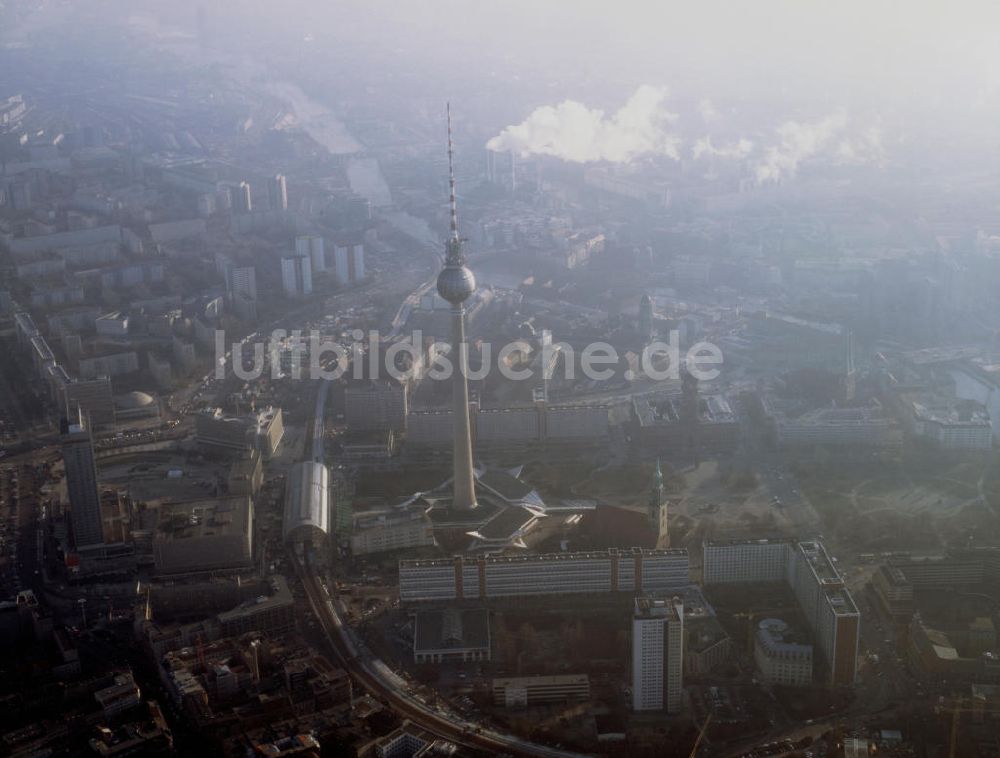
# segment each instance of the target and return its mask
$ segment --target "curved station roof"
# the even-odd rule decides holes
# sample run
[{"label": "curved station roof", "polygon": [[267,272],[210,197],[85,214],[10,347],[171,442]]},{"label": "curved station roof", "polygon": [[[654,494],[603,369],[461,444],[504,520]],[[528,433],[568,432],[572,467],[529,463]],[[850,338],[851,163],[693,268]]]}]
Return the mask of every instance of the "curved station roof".
[{"label": "curved station roof", "polygon": [[311,540],[322,540],[329,535],[330,506],[329,501],[329,471],[325,465],[311,461],[296,463],[290,471],[287,481],[283,525],[283,538],[285,542]]}]

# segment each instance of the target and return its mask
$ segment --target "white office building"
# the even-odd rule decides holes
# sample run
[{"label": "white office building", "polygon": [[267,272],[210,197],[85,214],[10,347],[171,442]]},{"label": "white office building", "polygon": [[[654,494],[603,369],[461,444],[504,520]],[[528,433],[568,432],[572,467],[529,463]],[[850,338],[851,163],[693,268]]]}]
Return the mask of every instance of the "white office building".
[{"label": "white office building", "polygon": [[790,544],[788,541],[760,539],[762,540],[739,540],[715,542],[706,542],[703,546],[703,584],[751,582],[784,582],[786,578],[786,569]]},{"label": "white office building", "polygon": [[362,513],[355,515],[350,540],[352,554],[356,556],[398,550],[435,545],[433,527],[425,513],[419,510],[415,511]]}]

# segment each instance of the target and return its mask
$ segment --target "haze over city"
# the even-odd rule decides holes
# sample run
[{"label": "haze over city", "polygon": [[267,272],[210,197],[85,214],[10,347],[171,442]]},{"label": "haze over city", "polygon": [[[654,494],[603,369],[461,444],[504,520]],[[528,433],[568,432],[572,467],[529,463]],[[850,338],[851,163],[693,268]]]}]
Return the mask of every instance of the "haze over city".
[{"label": "haze over city", "polygon": [[999,9],[991,3],[536,1],[0,0],[0,654],[1,746],[7,755],[430,756],[993,756],[1000,753],[1000,143]]}]

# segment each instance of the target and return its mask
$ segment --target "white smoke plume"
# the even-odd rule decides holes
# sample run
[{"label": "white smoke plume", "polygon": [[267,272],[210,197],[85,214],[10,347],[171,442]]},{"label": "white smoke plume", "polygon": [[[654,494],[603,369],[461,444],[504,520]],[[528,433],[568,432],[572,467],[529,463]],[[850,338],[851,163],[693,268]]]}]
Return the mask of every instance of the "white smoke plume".
[{"label": "white smoke plume", "polygon": [[859,136],[852,139],[844,139],[840,141],[837,150],[837,157],[842,163],[859,165],[863,164],[879,166],[885,166],[886,157],[881,126],[876,124],[862,131]]},{"label": "white smoke plume", "polygon": [[886,159],[881,126],[877,123],[862,129],[850,123],[845,111],[838,111],[816,122],[806,123],[787,121],[777,128],[778,144],[768,147],[764,152],[764,156],[754,169],[756,181],[760,184],[794,178],[801,161],[816,157],[834,165],[838,164],[884,166]]},{"label": "white smoke plume", "polygon": [[578,163],[601,161],[625,163],[644,156],[665,156],[679,161],[680,138],[670,131],[678,116],[665,108],[667,91],[663,88],[642,84],[619,110],[609,116],[599,109],[592,109],[575,100],[566,100],[554,106],[543,106],[536,109],[522,123],[506,127],[500,134],[488,141],[486,148],[495,151],[511,151],[521,156],[547,155]]},{"label": "white smoke plume", "polygon": [[753,150],[754,144],[751,140],[743,138],[731,143],[718,146],[714,145],[710,136],[705,136],[696,140],[692,148],[692,157],[696,160],[706,156],[711,157],[738,159],[746,158]]},{"label": "white smoke plume", "polygon": [[840,111],[815,122],[803,123],[795,121],[787,121],[777,128],[779,144],[766,148],[763,159],[755,166],[755,178],[758,183],[774,182],[793,177],[796,173],[800,162],[828,149],[836,138],[843,132],[847,124],[846,112]]},{"label": "white smoke plume", "polygon": [[706,97],[699,100],[698,106],[698,110],[703,122],[707,125],[712,123],[719,119],[719,114],[712,100]]}]

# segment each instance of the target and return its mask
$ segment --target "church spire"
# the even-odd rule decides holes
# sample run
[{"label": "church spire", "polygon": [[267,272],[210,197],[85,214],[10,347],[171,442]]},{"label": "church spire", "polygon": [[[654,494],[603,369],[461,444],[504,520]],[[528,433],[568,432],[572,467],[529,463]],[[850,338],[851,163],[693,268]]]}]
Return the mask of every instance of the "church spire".
[{"label": "church spire", "polygon": [[651,483],[650,499],[649,506],[652,515],[658,519],[658,510],[663,500],[663,477],[661,467],[660,460],[658,457]]},{"label": "church spire", "polygon": [[670,546],[667,505],[664,495],[664,481],[659,458],[658,457],[652,479],[648,511],[649,523],[657,535],[655,547],[659,549],[666,549]]}]

